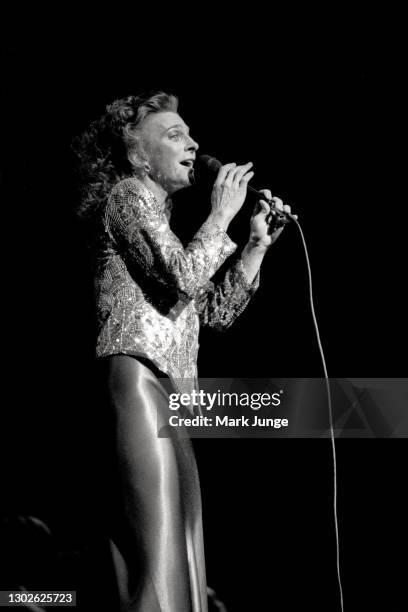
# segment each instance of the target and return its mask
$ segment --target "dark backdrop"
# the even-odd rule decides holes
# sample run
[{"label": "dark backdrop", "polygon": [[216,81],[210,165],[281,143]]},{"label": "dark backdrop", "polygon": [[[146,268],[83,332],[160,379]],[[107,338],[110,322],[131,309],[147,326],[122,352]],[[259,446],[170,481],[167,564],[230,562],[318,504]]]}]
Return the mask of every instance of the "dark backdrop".
[{"label": "dark backdrop", "polygon": [[[323,27],[280,30],[278,24],[247,23],[244,14],[233,20],[233,35],[215,22],[201,36],[198,22],[188,28],[177,19],[142,26],[129,23],[122,34],[88,32],[78,26],[67,36],[26,31],[6,46],[3,56],[3,210],[4,355],[7,371],[4,383],[2,501],[4,513],[40,516],[72,542],[82,542],[98,531],[98,518],[92,503],[100,459],[93,453],[100,429],[89,386],[93,345],[91,288],[86,253],[72,210],[74,194],[70,140],[114,98],[156,87],[179,94],[180,110],[201,150],[225,161],[255,162],[254,186],[270,188],[298,212],[309,248],[318,318],[330,376],[403,377],[405,334],[403,295],[404,209],[397,186],[401,165],[394,151],[398,142],[400,82],[397,51],[385,55],[364,20],[336,30],[330,21]],[[329,440],[195,440],[202,483],[208,579],[230,610],[338,610],[332,501],[332,460]],[[403,610],[402,576],[406,569],[406,505],[402,492],[405,472],[405,440],[342,440],[337,443],[341,553],[346,610]],[[321,377],[322,371],[308,305],[306,266],[296,229],[288,227],[263,264],[260,289],[235,326],[223,335],[202,332],[199,367],[201,376]],[[204,181],[176,197],[174,228],[187,241],[207,215],[211,183]],[[250,198],[231,228],[231,237],[244,246],[252,204]]]}]

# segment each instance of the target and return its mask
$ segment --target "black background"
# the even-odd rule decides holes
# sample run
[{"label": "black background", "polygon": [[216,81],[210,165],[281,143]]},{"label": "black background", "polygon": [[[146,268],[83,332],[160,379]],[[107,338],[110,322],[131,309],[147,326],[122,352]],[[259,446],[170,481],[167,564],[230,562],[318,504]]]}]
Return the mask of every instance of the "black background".
[{"label": "black background", "polygon": [[[94,537],[100,525],[91,500],[100,479],[97,456],[98,416],[89,387],[93,348],[91,287],[86,252],[73,214],[74,186],[70,141],[115,98],[153,88],[172,91],[180,97],[180,111],[202,151],[226,161],[255,162],[254,187],[269,187],[297,212],[306,236],[313,274],[316,309],[330,376],[403,377],[406,307],[403,303],[405,207],[399,185],[402,169],[399,153],[402,80],[398,30],[380,17],[374,26],[369,16],[309,15],[308,24],[299,13],[295,23],[260,14],[253,18],[235,8],[223,22],[200,6],[183,15],[145,18],[123,14],[113,15],[110,29],[78,21],[63,33],[63,16],[57,28],[23,28],[11,37],[3,52],[3,241],[6,247],[3,276],[5,382],[3,420],[3,513],[29,514],[43,518],[72,545]],[[194,440],[202,485],[208,581],[230,610],[339,610],[332,501],[332,458],[329,440]],[[341,440],[337,443],[341,561],[346,610],[403,610],[408,602],[402,585],[406,569],[405,440]],[[201,376],[321,377],[322,371],[308,303],[306,265],[296,228],[288,227],[263,264],[260,289],[236,325],[223,335],[202,331],[199,368]],[[174,229],[187,241],[207,215],[211,183],[200,180],[196,186],[176,197]],[[244,246],[252,205],[251,198],[231,226],[230,236]]]}]

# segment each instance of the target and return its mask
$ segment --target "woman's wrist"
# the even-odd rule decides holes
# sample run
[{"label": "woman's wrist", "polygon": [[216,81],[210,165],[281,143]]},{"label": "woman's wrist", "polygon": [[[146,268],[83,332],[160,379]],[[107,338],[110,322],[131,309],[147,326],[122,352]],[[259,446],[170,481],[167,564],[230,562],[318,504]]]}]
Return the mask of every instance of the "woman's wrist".
[{"label": "woman's wrist", "polygon": [[256,276],[259,270],[265,254],[267,250],[266,246],[261,245],[257,245],[250,241],[249,241],[244,248],[241,254],[241,258],[246,274],[249,283],[252,283]]},{"label": "woman's wrist", "polygon": [[208,221],[213,223],[225,231],[227,231],[227,230],[232,219],[232,217],[225,213],[220,211],[212,211],[208,217]]},{"label": "woman's wrist", "polygon": [[264,256],[267,251],[268,250],[270,245],[263,244],[260,240],[256,240],[251,237],[248,241],[244,249],[245,251],[249,253],[251,252],[259,256]]}]

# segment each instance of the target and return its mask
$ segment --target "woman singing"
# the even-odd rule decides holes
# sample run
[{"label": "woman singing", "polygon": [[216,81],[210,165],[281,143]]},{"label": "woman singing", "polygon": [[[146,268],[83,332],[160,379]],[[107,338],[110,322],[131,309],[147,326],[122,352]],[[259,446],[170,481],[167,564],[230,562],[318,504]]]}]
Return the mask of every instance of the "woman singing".
[{"label": "woman singing", "polygon": [[269,227],[270,207],[266,200],[272,199],[277,208],[290,212],[290,207],[264,189],[265,201],[258,202],[251,220],[249,241],[219,283],[211,282],[213,275],[237,247],[227,235],[228,226],[244,203],[252,165],[226,164],[220,168],[213,188],[209,216],[185,249],[169,225],[172,194],[191,185],[198,145],[190,135],[189,129],[177,111],[178,99],[162,92],[118,99],[106,108],[106,113],[79,138],[76,146],[82,173],[83,197],[79,212],[90,221],[94,229],[95,292],[98,329],[96,349],[111,418],[111,435],[115,469],[112,486],[109,490],[110,514],[110,537],[123,610],[143,612],[203,612],[207,610],[207,599],[199,481],[191,442],[172,431],[169,437],[159,438],[156,432],[169,416],[168,396],[159,378],[166,378],[175,391],[194,389],[197,383],[196,365],[200,324],[222,329],[230,326],[245,307],[258,285],[260,265],[267,250],[282,230]]}]

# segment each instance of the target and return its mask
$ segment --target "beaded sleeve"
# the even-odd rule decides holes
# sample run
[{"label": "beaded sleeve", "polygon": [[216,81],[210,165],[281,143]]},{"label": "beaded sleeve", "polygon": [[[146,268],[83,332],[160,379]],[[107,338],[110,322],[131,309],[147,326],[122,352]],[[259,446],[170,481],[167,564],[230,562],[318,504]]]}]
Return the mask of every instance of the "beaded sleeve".
[{"label": "beaded sleeve", "polygon": [[248,282],[242,260],[238,259],[227,271],[223,279],[217,283],[209,282],[201,291],[196,301],[196,306],[200,317],[200,321],[202,325],[211,327],[220,331],[228,328],[244,310],[250,299],[257,289],[259,285],[259,270],[252,283]]}]

